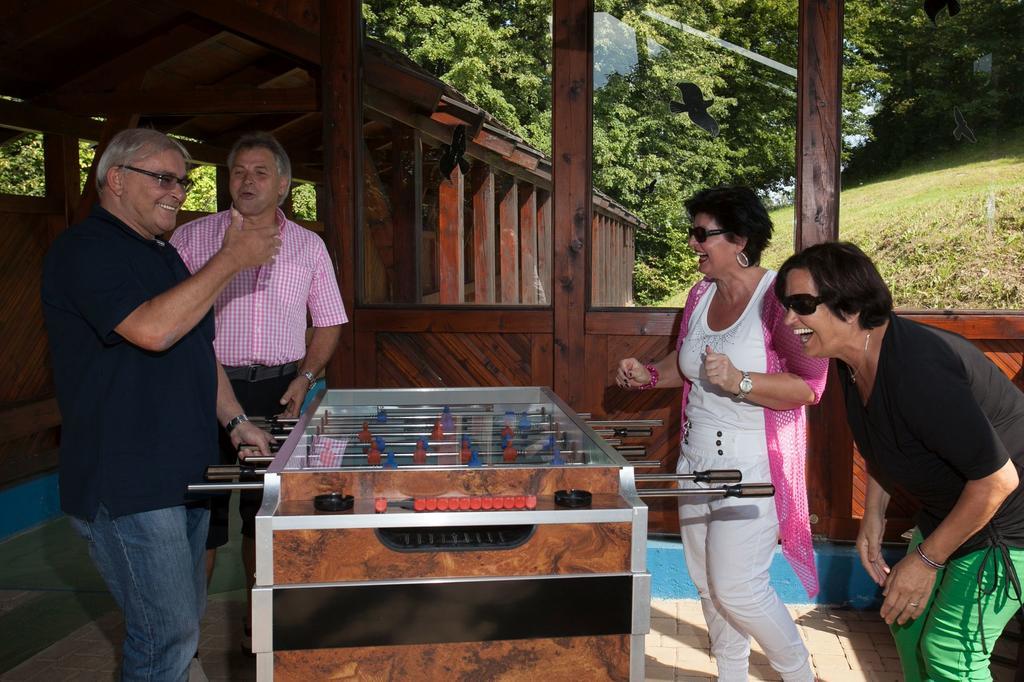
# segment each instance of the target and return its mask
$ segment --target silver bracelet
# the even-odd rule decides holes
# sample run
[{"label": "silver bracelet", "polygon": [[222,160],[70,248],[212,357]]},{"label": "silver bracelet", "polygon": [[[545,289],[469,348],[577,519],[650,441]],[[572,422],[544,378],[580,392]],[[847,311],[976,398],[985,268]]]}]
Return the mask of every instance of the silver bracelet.
[{"label": "silver bracelet", "polygon": [[919,557],[925,564],[934,569],[939,570],[946,568],[946,564],[941,564],[934,561],[927,556],[922,549],[920,544],[916,546],[916,550]]},{"label": "silver bracelet", "polygon": [[230,435],[233,431],[236,428],[243,423],[250,421],[246,414],[242,413],[233,418],[225,425],[225,429],[226,433]]}]

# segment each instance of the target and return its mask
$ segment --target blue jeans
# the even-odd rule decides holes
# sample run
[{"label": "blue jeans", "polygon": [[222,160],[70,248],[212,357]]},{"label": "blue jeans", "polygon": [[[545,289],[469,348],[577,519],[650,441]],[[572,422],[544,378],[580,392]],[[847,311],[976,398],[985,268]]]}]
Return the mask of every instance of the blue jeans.
[{"label": "blue jeans", "polygon": [[90,555],[124,615],[125,627],[121,679],[127,681],[177,682],[187,680],[189,666],[198,646],[200,621],[205,610],[206,596],[205,571],[205,545],[209,512],[207,508],[189,509],[179,506],[127,515],[112,519],[101,504],[94,520],[90,522],[71,516],[72,525],[88,542]]}]

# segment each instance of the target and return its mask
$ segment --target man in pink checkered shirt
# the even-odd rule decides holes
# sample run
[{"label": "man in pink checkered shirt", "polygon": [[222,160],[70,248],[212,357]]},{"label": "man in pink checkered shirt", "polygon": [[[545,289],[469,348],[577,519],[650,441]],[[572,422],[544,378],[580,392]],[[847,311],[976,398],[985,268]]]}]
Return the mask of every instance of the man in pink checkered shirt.
[{"label": "man in pink checkered shirt", "polygon": [[[265,265],[241,271],[223,290],[214,305],[216,326],[215,351],[244,410],[251,414],[297,416],[305,395],[334,352],[340,335],[340,327],[347,319],[334,270],[321,237],[286,218],[279,207],[289,192],[292,166],[280,142],[267,133],[251,133],[241,137],[227,157],[233,208],[181,225],[169,239],[190,271],[197,271],[218,251],[235,210],[243,217],[242,228],[278,225],[282,244],[277,259]],[[255,517],[262,500],[261,492],[244,491],[239,504],[242,519],[243,553],[250,600],[255,568]],[[228,541],[228,496],[213,498],[207,544],[207,578],[211,577],[217,548]],[[222,432],[222,455],[225,462],[235,463],[236,452]],[[242,648],[251,649],[251,624],[247,626]],[[309,342],[306,346],[307,309],[314,328]],[[248,420],[243,413],[230,422],[228,426]]]}]

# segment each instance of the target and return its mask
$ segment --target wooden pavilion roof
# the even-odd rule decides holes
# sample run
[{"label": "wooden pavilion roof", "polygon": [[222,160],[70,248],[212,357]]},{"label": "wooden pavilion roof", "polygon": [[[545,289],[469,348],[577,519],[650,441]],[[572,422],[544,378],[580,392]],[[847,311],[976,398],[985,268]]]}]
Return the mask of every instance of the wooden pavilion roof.
[{"label": "wooden pavilion roof", "polygon": [[[90,140],[100,140],[105,117],[138,117],[138,124],[188,138],[190,151],[198,162],[223,165],[231,144],[245,131],[269,130],[283,143],[292,160],[295,179],[320,182],[323,168],[323,123],[320,87],[319,1],[303,0],[269,3],[253,0],[181,0],[147,4],[132,0],[22,0],[6,3],[0,11],[0,95],[10,99],[0,100],[0,145],[27,131],[67,134]],[[420,130],[429,145],[449,144],[454,126],[467,126],[468,154],[518,178],[550,190],[551,160],[500,122],[396,50],[369,39],[363,49],[365,119],[370,126],[375,116],[397,121]],[[638,218],[606,196],[595,191],[595,206],[629,224],[639,224]]]}]

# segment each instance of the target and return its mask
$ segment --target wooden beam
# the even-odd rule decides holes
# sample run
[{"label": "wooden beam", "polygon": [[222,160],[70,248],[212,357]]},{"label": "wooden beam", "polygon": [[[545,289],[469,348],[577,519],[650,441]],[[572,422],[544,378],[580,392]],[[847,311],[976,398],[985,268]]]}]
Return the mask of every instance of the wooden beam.
[{"label": "wooden beam", "polygon": [[[232,32],[272,49],[297,58],[314,65],[327,62],[324,56],[320,36],[288,21],[284,21],[249,5],[232,0],[173,0],[173,4],[220,25]],[[321,1],[321,33],[331,38],[339,37],[330,32],[338,27],[327,21],[329,17],[333,21],[339,12],[347,12],[353,9],[350,5],[359,7],[359,3],[343,2],[326,3],[341,5],[328,17]],[[328,31],[322,30],[327,25]]]},{"label": "wooden beam", "polygon": [[496,303],[495,278],[495,182],[494,173],[490,166],[478,161],[474,163],[471,172],[471,190],[473,199],[474,291],[474,303],[491,304]]},{"label": "wooden beam", "polygon": [[401,303],[415,303],[420,301],[420,255],[422,244],[422,143],[419,132],[395,122],[392,128],[391,176],[390,193],[394,219],[395,279],[394,302]]},{"label": "wooden beam", "polygon": [[464,178],[457,164],[449,177],[441,180],[438,190],[438,224],[437,228],[438,240],[438,264],[439,300],[441,304],[460,304],[465,302],[465,269],[463,249],[464,225]]},{"label": "wooden beam", "polygon": [[538,303],[537,270],[537,222],[536,194],[535,187],[531,184],[521,182],[518,193],[519,214],[520,268],[520,301],[525,304],[534,304]]},{"label": "wooden beam", "polygon": [[75,93],[112,89],[126,80],[143,75],[152,68],[191,49],[215,38],[219,31],[202,21],[193,20],[168,28],[164,26],[151,33],[135,47],[126,47],[116,57],[54,88],[54,92]]},{"label": "wooden beam", "polygon": [[123,114],[109,117],[104,124],[87,177],[87,178],[70,224],[76,224],[84,220],[89,214],[93,206],[99,199],[96,184],[96,177],[98,165],[103,153],[113,137],[122,130],[137,126],[139,116],[135,114]]},{"label": "wooden beam", "polygon": [[[451,128],[428,117],[416,113],[403,101],[387,92],[368,86],[365,93],[365,105],[371,109],[419,130],[428,138],[438,144],[449,144],[451,140]],[[480,159],[494,168],[548,190],[551,190],[551,174],[539,168],[532,170],[523,167],[493,149],[474,140],[467,140],[467,155],[475,159]],[[485,136],[485,130],[478,135],[478,139],[485,140],[499,139],[492,136]],[[517,153],[513,145],[509,150],[510,157]],[[507,148],[488,141],[496,148],[503,150]]]},{"label": "wooden beam", "polygon": [[840,124],[841,114],[841,87],[843,0],[800,0],[799,5],[797,91],[796,208],[795,248],[797,252],[810,245],[838,239],[841,146]]},{"label": "wooden beam", "polygon": [[98,140],[101,134],[103,123],[94,120],[69,114],[64,112],[27,103],[0,99],[0,125],[26,132],[39,132],[66,135],[89,140]]},{"label": "wooden beam", "polygon": [[[104,123],[84,117],[79,117],[57,110],[24,103],[0,99],[0,125],[28,132],[38,132],[60,134],[93,141],[99,140],[103,133]],[[186,141],[184,144],[195,161],[214,165],[226,163],[229,149],[208,144]],[[316,182],[322,181],[322,173],[316,170],[299,168],[293,170],[293,176],[298,179]]]},{"label": "wooden beam", "polygon": [[518,184],[514,179],[504,187],[504,191],[500,197],[498,211],[500,281],[501,303],[506,304],[512,304],[519,303],[519,269],[518,262],[519,258],[518,193]]},{"label": "wooden beam", "polygon": [[551,333],[551,312],[532,309],[502,308],[483,310],[459,306],[443,309],[444,315],[436,309],[413,308],[357,309],[354,314],[355,323],[362,330],[369,332],[414,333],[428,332],[433,333],[504,333],[537,334]]},{"label": "wooden beam", "polygon": [[314,112],[320,110],[317,89],[313,87],[281,88],[225,87],[216,86],[181,90],[139,90],[104,93],[57,93],[46,98],[46,102],[57,108],[83,114],[109,115],[137,112],[151,116],[172,115],[249,114]]},{"label": "wooden beam", "polygon": [[592,108],[593,0],[562,0],[553,3],[552,144],[552,165],[555,285],[553,289],[554,317],[554,392],[576,409],[583,409],[585,367],[586,245],[592,213],[591,163],[592,159]]},{"label": "wooden beam", "polygon": [[552,204],[550,192],[538,188],[536,191],[537,197],[537,263],[539,282],[541,289],[540,295],[537,302],[545,305],[551,303],[552,245],[552,217],[551,208]]},{"label": "wooden beam", "polygon": [[62,206],[65,226],[70,225],[81,194],[78,139],[71,136],[45,134],[43,139],[46,195]]},{"label": "wooden beam", "polygon": [[5,2],[0,17],[0,51],[11,52],[31,43],[80,20],[85,15],[91,13],[109,3],[109,0],[49,0],[45,2],[38,2],[34,0],[23,0],[19,2]]},{"label": "wooden beam", "polygon": [[[362,57],[361,44],[362,34],[361,3],[320,0],[321,36],[318,55],[322,58],[322,75],[321,79],[323,110],[332,114],[324,117],[324,211],[321,215],[328,247],[330,251],[343,298],[350,312],[355,308],[355,255],[356,233],[362,219],[360,183],[362,174]],[[335,388],[355,385],[355,323],[343,326],[338,348],[327,370],[328,384]],[[231,3],[196,0],[189,5],[218,7]],[[245,11],[240,13],[251,17],[259,12]]]},{"label": "wooden beam", "polygon": [[[796,225],[794,233],[795,250],[838,238],[841,136],[840,138],[843,0],[800,0],[798,29]],[[849,515],[853,443],[843,415],[842,398],[833,362],[829,379],[820,403],[807,407],[808,425],[807,487],[813,533],[830,533],[835,517],[841,520]]]},{"label": "wooden beam", "polygon": [[61,415],[55,398],[49,398],[14,407],[6,407],[0,410],[0,442],[8,442],[22,438],[56,426],[61,425]]}]

